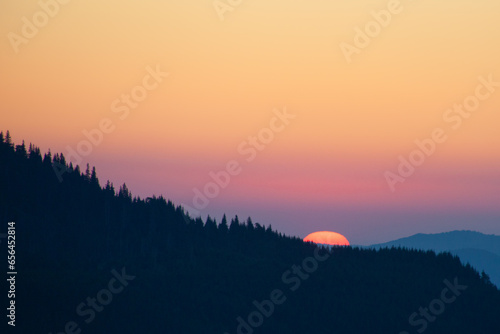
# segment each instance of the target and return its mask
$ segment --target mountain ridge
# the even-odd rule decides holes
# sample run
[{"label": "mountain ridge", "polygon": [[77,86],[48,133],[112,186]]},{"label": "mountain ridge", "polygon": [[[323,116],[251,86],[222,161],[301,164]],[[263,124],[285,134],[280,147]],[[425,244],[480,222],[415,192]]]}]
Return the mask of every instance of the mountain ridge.
[{"label": "mountain ridge", "polygon": [[366,247],[377,249],[395,247],[401,247],[418,250],[432,250],[436,252],[447,252],[459,256],[463,264],[469,264],[480,272],[484,271],[490,278],[493,283],[500,287],[500,236],[492,234],[485,234],[477,231],[467,230],[455,230],[453,231],[431,234],[418,233],[410,236],[383,243],[375,244]]}]

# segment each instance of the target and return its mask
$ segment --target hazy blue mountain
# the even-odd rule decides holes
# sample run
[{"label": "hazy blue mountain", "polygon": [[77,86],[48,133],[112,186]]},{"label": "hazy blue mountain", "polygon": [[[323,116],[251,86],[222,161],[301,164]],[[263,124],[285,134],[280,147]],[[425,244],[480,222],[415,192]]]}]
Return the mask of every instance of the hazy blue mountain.
[{"label": "hazy blue mountain", "polygon": [[372,245],[369,247],[374,248],[397,247],[399,246],[414,249],[429,250],[433,250],[437,252],[449,252],[460,257],[463,264],[468,263],[480,272],[484,270],[490,277],[492,282],[500,287],[500,236],[492,235],[487,235],[473,231],[454,231],[450,232],[435,234],[418,234],[408,237],[399,239],[385,243]]}]

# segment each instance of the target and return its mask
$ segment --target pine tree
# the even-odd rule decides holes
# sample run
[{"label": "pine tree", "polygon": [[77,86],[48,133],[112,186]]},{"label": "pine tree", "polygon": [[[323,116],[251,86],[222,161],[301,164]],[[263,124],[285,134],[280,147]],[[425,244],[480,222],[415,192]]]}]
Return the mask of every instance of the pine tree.
[{"label": "pine tree", "polygon": [[92,169],[91,177],[90,180],[92,184],[97,185],[99,186],[99,182],[97,176],[95,167],[95,165]]},{"label": "pine tree", "polygon": [[221,222],[218,228],[223,233],[227,233],[229,229],[227,221],[226,215],[224,214]]},{"label": "pine tree", "polygon": [[205,225],[205,229],[206,229],[208,233],[209,231],[209,235],[212,235],[216,233],[217,229],[217,225],[215,221],[208,215],[207,218]]},{"label": "pine tree", "polygon": [[248,217],[246,225],[248,229],[248,230],[252,231],[256,228],[255,227],[252,221],[251,217]]},{"label": "pine tree", "polygon": [[60,158],[60,164],[64,165],[65,167],[66,165],[66,161],[64,156],[63,153],[60,153],[59,160]]},{"label": "pine tree", "polygon": [[45,154],[43,159],[43,163],[48,166],[50,165],[51,167],[52,163],[52,155],[50,150],[50,148],[46,154]]},{"label": "pine tree", "polygon": [[25,157],[27,156],[27,152],[24,140],[23,140],[21,145],[17,145],[15,150],[17,154],[21,155],[21,156]]},{"label": "pine tree", "polygon": [[75,170],[76,174],[79,176],[81,176],[81,171],[79,165],[76,165]]},{"label": "pine tree", "polygon": [[88,181],[92,180],[91,179],[91,176],[90,167],[89,163],[87,163],[85,175],[85,179]]},{"label": "pine tree", "polygon": [[113,184],[108,179],[105,188],[105,190],[108,196],[110,197],[114,197],[115,195],[115,190]]},{"label": "pine tree", "polygon": [[118,197],[129,200],[133,199],[131,193],[126,185],[126,183],[125,183],[119,188],[119,192]]},{"label": "pine tree", "polygon": [[239,231],[240,227],[239,219],[237,215],[231,221],[231,223],[229,229],[229,230],[231,233],[235,233],[235,232]]},{"label": "pine tree", "polygon": [[13,146],[12,140],[10,134],[9,130],[7,130],[6,134],[5,143],[9,146]]}]

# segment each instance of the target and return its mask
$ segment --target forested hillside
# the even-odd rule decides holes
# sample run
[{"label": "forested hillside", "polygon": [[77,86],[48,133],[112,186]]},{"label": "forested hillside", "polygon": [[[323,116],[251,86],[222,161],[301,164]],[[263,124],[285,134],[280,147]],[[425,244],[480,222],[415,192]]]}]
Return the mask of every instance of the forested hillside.
[{"label": "forested hillside", "polygon": [[402,247],[410,249],[428,250],[432,250],[436,252],[449,252],[460,257],[464,264],[468,263],[481,273],[484,272],[497,287],[500,287],[500,236],[492,235],[487,235],[473,231],[451,231],[451,232],[432,234],[419,234],[385,243],[369,246],[375,249],[393,247]]},{"label": "forested hillside", "polygon": [[[398,248],[377,250],[350,248],[320,249],[295,237],[286,236],[247,218],[207,218],[189,217],[183,209],[160,196],[142,199],[131,195],[125,184],[115,189],[112,183],[99,181],[95,168],[74,166],[66,162],[62,154],[41,153],[35,145],[13,144],[9,135],[0,134],[0,233],[6,233],[7,222],[14,221],[16,228],[16,256],[18,276],[16,286],[16,331],[20,333],[254,333],[418,333],[453,333],[500,334],[500,292],[483,276],[448,253],[438,255],[430,251],[410,251]],[[0,239],[1,258],[6,258],[7,250],[5,239]]]}]

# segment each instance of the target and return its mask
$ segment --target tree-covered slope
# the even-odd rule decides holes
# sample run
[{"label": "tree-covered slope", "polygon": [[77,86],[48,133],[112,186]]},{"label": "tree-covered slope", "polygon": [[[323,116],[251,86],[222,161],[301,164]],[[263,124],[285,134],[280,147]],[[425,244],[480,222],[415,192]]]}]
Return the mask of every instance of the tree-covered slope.
[{"label": "tree-covered slope", "polygon": [[[15,145],[2,135],[0,141],[0,233],[5,233],[8,221],[16,223],[16,259],[18,275],[16,285],[16,333],[348,333],[419,333],[500,333],[500,293],[489,281],[448,253],[438,255],[430,251],[412,251],[401,249],[368,250],[353,248],[320,249],[297,238],[285,236],[250,219],[240,220],[237,216],[230,219],[191,218],[179,207],[161,197],[133,198],[124,184],[117,192],[109,182],[102,188],[96,173],[89,167],[83,174],[79,167],[68,165],[62,155],[41,154],[35,146]],[[5,241],[0,246],[2,254],[8,254]]]}]

